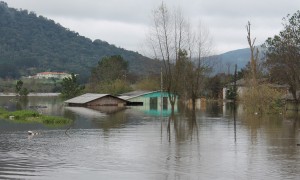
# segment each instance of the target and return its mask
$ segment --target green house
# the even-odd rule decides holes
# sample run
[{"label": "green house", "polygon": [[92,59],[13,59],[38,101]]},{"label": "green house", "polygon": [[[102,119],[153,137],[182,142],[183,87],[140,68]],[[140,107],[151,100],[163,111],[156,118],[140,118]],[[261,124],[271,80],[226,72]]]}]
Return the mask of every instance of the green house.
[{"label": "green house", "polygon": [[[123,94],[119,97],[125,100],[129,101],[128,105],[135,109],[142,111],[146,114],[154,116],[169,116],[171,113],[171,106],[167,92],[155,91],[134,91],[127,93]],[[177,104],[176,102],[174,109],[175,112],[177,112]]]}]

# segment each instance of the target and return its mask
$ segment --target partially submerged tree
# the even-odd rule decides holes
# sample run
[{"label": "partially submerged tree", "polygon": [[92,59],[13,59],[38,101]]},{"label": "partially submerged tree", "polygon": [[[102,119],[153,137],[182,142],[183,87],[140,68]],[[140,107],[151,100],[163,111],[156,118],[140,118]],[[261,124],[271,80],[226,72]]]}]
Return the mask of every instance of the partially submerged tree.
[{"label": "partially submerged tree", "polygon": [[242,101],[247,113],[262,114],[280,110],[280,104],[279,102],[282,95],[280,91],[269,86],[267,82],[262,81],[258,76],[263,73],[260,72],[258,60],[259,60],[259,52],[257,47],[255,47],[255,37],[253,40],[251,37],[251,25],[249,21],[246,27],[247,31],[247,39],[250,50],[250,59],[247,72],[244,76],[247,88],[245,93],[240,97]]},{"label": "partially submerged tree", "polygon": [[72,72],[71,77],[67,77],[62,80],[61,85],[61,96],[64,98],[72,98],[74,97],[82,94],[85,87],[80,85],[77,81],[76,74],[75,76]]},{"label": "partially submerged tree", "polygon": [[16,93],[19,94],[21,90],[23,85],[23,81],[22,80],[18,80],[15,87]]},{"label": "partially submerged tree", "polygon": [[24,84],[22,80],[18,80],[15,87],[16,94],[19,96],[27,96],[29,93],[28,89],[24,87],[23,88],[23,84]]},{"label": "partially submerged tree", "polygon": [[91,74],[89,85],[88,87],[89,91],[99,93],[106,93],[115,95],[126,92],[131,90],[131,89],[127,81],[128,71],[128,63],[119,55],[113,55],[115,56],[105,57],[103,58],[99,61],[97,66],[92,69]]},{"label": "partially submerged tree", "polygon": [[189,32],[188,40],[189,58],[190,64],[188,65],[189,69],[187,69],[187,80],[186,89],[188,94],[188,98],[192,99],[192,106],[195,111],[196,99],[202,97],[205,86],[205,81],[208,76],[208,74],[211,70],[213,65],[214,65],[210,58],[207,58],[211,55],[212,41],[208,31],[204,26],[199,25],[195,32]]},{"label": "partially submerged tree", "polygon": [[179,81],[175,78],[178,77],[178,73],[175,72],[176,68],[174,68],[174,64],[178,61],[178,51],[182,48],[183,40],[182,34],[183,28],[183,24],[178,22],[178,19],[171,15],[164,3],[163,3],[157,9],[153,11],[153,21],[154,23],[152,31],[149,37],[149,41],[153,50],[156,59],[162,60],[163,64],[163,75],[164,89],[168,92],[169,96],[169,100],[173,110],[174,109],[174,105],[176,101],[176,97],[178,93],[178,88],[177,88]]},{"label": "partially submerged tree", "polygon": [[249,77],[252,86],[257,86],[257,64],[259,56],[259,51],[257,47],[255,47],[255,44],[256,38],[252,39],[251,36],[251,24],[248,20],[248,24],[246,25],[247,33],[247,39],[250,50],[250,69],[251,73]]},{"label": "partially submerged tree", "polygon": [[168,92],[170,104],[171,104],[173,110],[175,104],[177,95],[190,99],[194,102],[201,94],[200,90],[203,83],[204,72],[207,68],[204,63],[203,58],[208,54],[203,52],[209,49],[203,42],[206,37],[203,37],[203,33],[194,34],[190,25],[183,16],[180,10],[174,11],[174,13],[169,12],[169,11],[163,2],[157,9],[153,11],[153,28],[149,36],[149,43],[155,57],[163,62],[163,71],[164,89]]},{"label": "partially submerged tree", "polygon": [[290,88],[290,92],[291,92],[297,105],[300,100],[300,96],[297,96],[297,92],[300,88],[300,11],[298,11],[292,15],[287,15],[287,17],[283,19],[283,23],[284,29],[277,35],[272,38],[268,38],[265,43],[266,49],[266,64],[268,68],[270,75],[271,79],[276,82],[283,84],[288,84]]}]

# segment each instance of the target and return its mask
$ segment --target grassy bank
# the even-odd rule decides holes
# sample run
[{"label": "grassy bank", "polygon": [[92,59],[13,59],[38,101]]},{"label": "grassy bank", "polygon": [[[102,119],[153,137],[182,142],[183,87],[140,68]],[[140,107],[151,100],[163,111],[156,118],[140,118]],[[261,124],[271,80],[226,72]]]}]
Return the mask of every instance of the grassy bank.
[{"label": "grassy bank", "polygon": [[[44,93],[55,92],[59,92],[60,90],[60,84],[61,80],[49,79],[34,79],[22,78],[19,80],[22,80],[24,84],[23,83],[23,87],[28,89],[30,93],[31,92],[40,92]],[[17,80],[13,79],[1,79],[0,77],[0,92],[15,92],[15,88]]]},{"label": "grassy bank", "polygon": [[39,114],[38,112],[31,110],[20,110],[11,112],[4,109],[0,109],[0,118],[14,121],[19,122],[24,122],[22,123],[31,122],[37,122],[52,126],[59,125],[66,125],[71,123],[72,121],[71,119],[63,118],[65,117],[50,116]]}]

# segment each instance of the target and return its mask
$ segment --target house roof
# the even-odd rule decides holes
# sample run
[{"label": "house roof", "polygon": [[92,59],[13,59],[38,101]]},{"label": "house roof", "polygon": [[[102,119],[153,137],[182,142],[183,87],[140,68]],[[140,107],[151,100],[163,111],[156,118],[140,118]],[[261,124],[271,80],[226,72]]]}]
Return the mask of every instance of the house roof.
[{"label": "house roof", "polygon": [[121,94],[121,96],[136,96],[150,93],[155,92],[157,91],[145,91],[139,90],[141,91],[133,91],[126,93]]},{"label": "house roof", "polygon": [[97,99],[110,95],[108,94],[97,94],[91,93],[87,93],[82,95],[81,96],[75,97],[71,99],[65,101],[65,103],[73,103],[84,104]]},{"label": "house roof", "polygon": [[126,100],[128,100],[132,98],[138,97],[143,95],[152,93],[157,92],[159,91],[133,91],[131,92],[125,93],[118,96],[120,98]]}]

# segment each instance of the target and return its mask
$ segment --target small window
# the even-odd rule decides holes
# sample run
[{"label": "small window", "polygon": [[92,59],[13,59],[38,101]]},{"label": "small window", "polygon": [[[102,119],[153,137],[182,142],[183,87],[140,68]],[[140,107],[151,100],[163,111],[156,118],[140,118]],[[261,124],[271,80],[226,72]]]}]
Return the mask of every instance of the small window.
[{"label": "small window", "polygon": [[168,97],[163,97],[163,109],[166,110],[168,109]]},{"label": "small window", "polygon": [[157,110],[158,105],[156,104],[158,104],[157,101],[157,97],[151,97],[150,100],[150,109],[153,110]]}]

